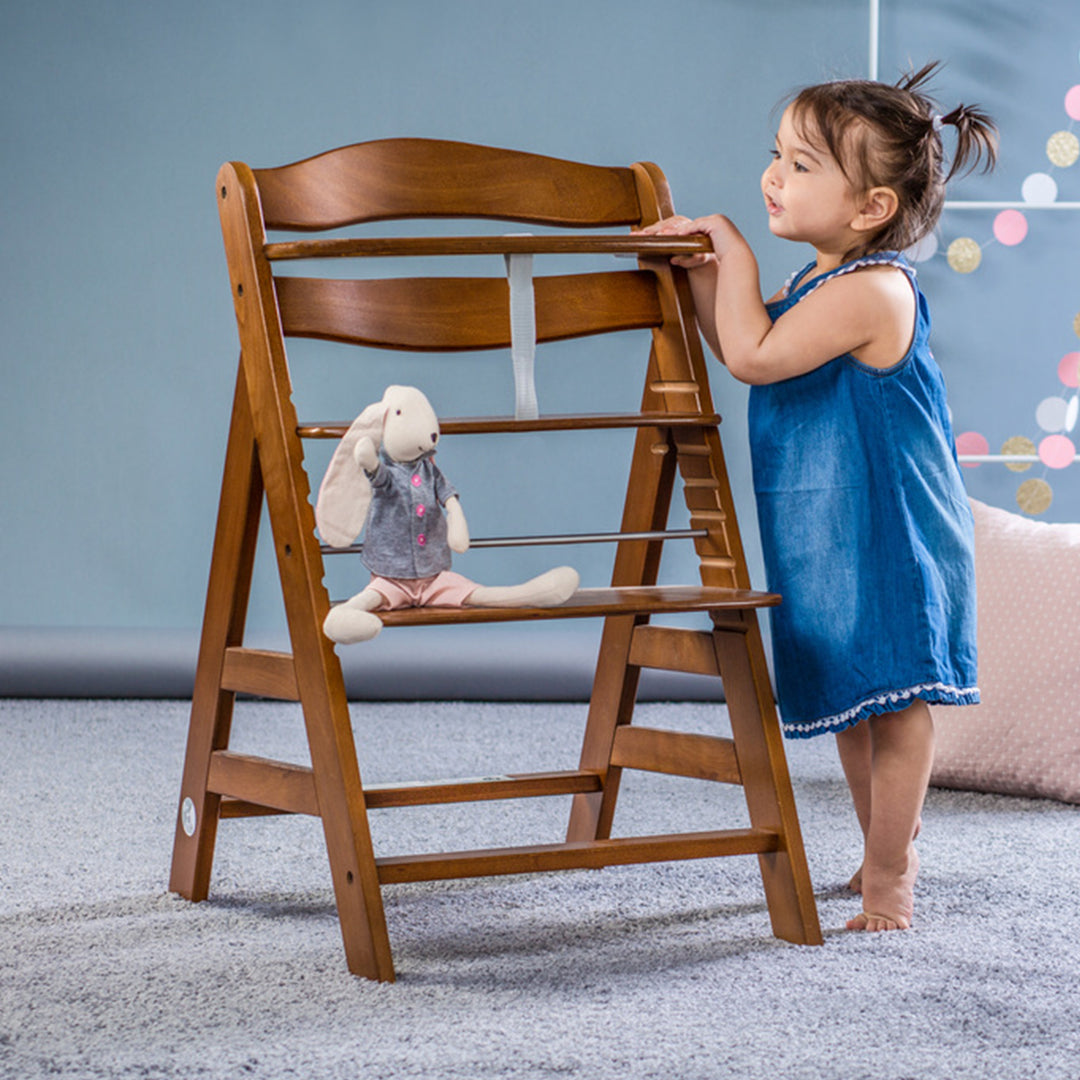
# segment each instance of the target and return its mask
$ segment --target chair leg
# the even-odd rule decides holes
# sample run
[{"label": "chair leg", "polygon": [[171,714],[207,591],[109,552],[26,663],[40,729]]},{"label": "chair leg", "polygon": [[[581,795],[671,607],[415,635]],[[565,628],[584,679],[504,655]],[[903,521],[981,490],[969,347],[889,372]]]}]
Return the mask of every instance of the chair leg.
[{"label": "chair leg", "polygon": [[733,620],[717,626],[713,637],[752,826],[778,830],[783,842],[777,851],[758,856],[774,935],[797,944],[822,944],[822,937],[776,711],[764,657],[760,629],[755,612],[742,612]]},{"label": "chair leg", "polygon": [[242,643],[263,494],[263,488],[246,390],[241,370],[234,399],[195,684],[174,841],[169,889],[193,901],[203,901],[208,893],[218,822],[219,797],[206,789],[212,751],[227,748],[235,694],[220,688],[226,648]]},{"label": "chair leg", "polygon": [[602,791],[573,796],[566,840],[572,842],[606,839],[610,837],[622,769],[610,764],[615,731],[619,725],[630,723],[635,705],[640,669],[627,664],[636,619],[630,617],[606,619],[602,638],[598,664],[591,697],[579,768],[598,771],[602,777]]}]

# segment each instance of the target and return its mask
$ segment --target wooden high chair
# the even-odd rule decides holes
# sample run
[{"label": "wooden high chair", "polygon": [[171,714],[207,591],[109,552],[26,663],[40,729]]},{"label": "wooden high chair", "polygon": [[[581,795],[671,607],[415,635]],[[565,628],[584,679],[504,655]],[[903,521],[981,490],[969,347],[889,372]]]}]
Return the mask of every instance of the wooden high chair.
[{"label": "wooden high chair", "polygon": [[[176,826],[170,889],[194,901],[207,897],[219,819],[283,813],[321,816],[349,970],[378,980],[395,978],[380,888],[389,883],[743,854],[758,856],[773,932],[792,942],[818,945],[822,940],[757,621],[757,609],[779,602],[775,595],[751,591],[685,273],[669,266],[671,253],[707,250],[706,241],[576,232],[529,236],[267,239],[267,230],[315,231],[374,221],[411,218],[488,218],[570,230],[641,227],[673,213],[667,182],[657,166],[599,167],[476,145],[418,139],[389,139],[349,146],[283,167],[258,169],[230,162],[218,173],[217,192],[241,351]],[[317,258],[414,257],[525,252],[636,254],[627,269],[535,278],[536,336],[540,342],[637,328],[651,330],[651,348],[640,364],[644,391],[639,412],[444,420],[443,436],[619,428],[637,431],[610,588],[583,588],[561,607],[530,609],[414,609],[382,613],[389,632],[416,625],[447,624],[449,634],[468,633],[464,624],[523,619],[603,617],[602,640],[578,769],[365,789],[361,781],[340,660],[320,628],[330,607],[304,459],[304,439],[340,437],[349,424],[303,424],[296,416],[285,338],[298,336],[424,352],[507,347],[511,341],[506,278],[322,279],[274,275],[280,261]],[[366,814],[374,808],[555,795],[572,797],[564,844],[380,858],[374,853]],[[630,768],[743,785],[751,827],[632,837],[611,837],[621,771]],[[652,729],[631,724],[641,668],[710,674],[722,678],[733,738]],[[230,726],[236,693],[301,702],[311,767],[230,752]],[[292,651],[285,654],[244,647],[244,627],[263,498],[268,508]],[[656,585],[670,501],[680,476],[702,585]],[[707,612],[697,630],[650,624],[650,615]]]}]

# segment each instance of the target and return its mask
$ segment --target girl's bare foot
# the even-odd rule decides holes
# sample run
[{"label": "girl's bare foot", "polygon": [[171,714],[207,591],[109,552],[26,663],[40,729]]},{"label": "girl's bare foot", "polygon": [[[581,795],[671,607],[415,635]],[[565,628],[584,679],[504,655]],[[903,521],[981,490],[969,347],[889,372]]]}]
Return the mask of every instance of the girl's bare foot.
[{"label": "girl's bare foot", "polygon": [[[847,887],[853,893],[858,894],[862,894],[862,884],[863,866],[862,863],[850,880]],[[913,834],[913,840],[917,838],[921,830],[921,826],[922,822],[920,817]]]},{"label": "girl's bare foot", "polygon": [[873,932],[909,928],[913,917],[914,886],[918,874],[919,859],[913,844],[909,849],[905,867],[898,869],[864,867],[865,886],[863,890],[864,910],[845,924],[849,930]]}]

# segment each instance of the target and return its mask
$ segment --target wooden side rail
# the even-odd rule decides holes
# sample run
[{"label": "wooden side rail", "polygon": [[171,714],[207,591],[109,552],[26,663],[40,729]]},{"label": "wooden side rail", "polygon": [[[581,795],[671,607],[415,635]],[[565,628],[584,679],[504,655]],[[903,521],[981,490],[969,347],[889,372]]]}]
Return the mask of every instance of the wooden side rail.
[{"label": "wooden side rail", "polygon": [[644,770],[690,778],[737,784],[741,784],[742,780],[733,739],[702,734],[680,732],[634,725],[623,725],[616,730],[610,762],[612,766]]},{"label": "wooden side rail", "polygon": [[711,633],[680,628],[643,625],[636,628],[631,644],[629,662],[635,666],[665,670],[676,670],[684,673],[719,677],[720,673]]},{"label": "wooden side rail", "polygon": [[277,700],[300,701],[300,694],[296,676],[295,662],[292,654],[233,646],[225,649],[221,683],[223,689]]}]

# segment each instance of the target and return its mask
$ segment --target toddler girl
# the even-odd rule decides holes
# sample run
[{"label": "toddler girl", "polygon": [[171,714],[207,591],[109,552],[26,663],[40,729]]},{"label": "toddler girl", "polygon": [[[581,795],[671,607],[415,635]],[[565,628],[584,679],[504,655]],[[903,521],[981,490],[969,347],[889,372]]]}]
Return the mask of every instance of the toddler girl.
[{"label": "toddler girl", "polygon": [[[943,209],[945,183],[960,169],[995,163],[995,126],[981,110],[962,105],[942,117],[924,92],[934,63],[893,86],[857,79],[804,88],[787,105],[761,186],[772,234],[812,245],[815,257],[766,303],[761,299],[757,261],[743,237],[726,217],[673,218],[645,230],[650,233],[710,236],[714,252],[673,259],[689,271],[698,320],[708,345],[738,379],[751,384],[749,422],[754,481],[768,583],[784,600],[772,613],[775,678],[785,735],[797,738],[833,732],[864,838],[864,862],[849,884],[863,895],[863,911],[846,924],[852,930],[905,929],[911,924],[918,858],[914,845],[933,757],[933,729],[928,704],[977,704],[972,517],[956,460],[942,375],[929,349],[930,314],[903,252],[931,230]],[[956,146],[948,173],[943,167],[942,131],[955,130]]]}]

